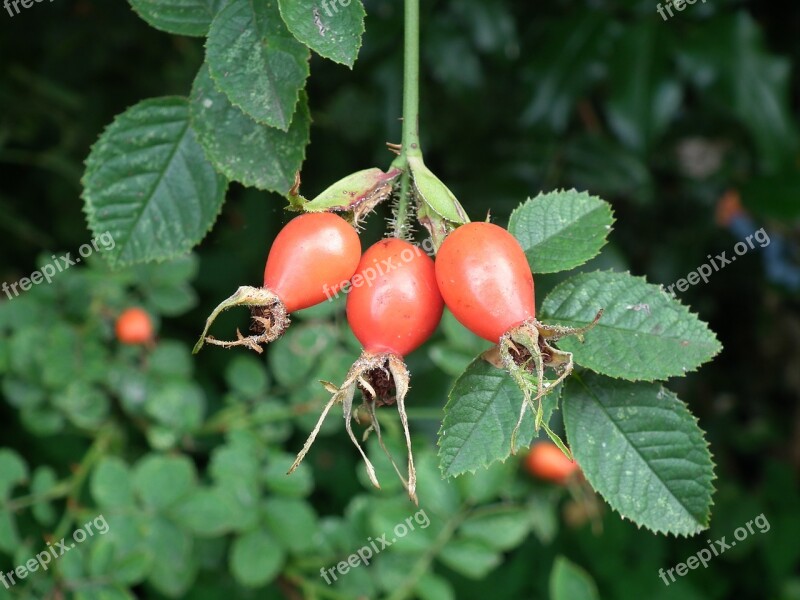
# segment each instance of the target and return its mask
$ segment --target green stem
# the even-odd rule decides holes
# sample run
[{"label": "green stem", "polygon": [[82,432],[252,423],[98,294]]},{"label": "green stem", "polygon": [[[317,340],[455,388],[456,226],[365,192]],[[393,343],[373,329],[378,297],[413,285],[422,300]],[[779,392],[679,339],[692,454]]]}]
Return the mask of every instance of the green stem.
[{"label": "green stem", "polygon": [[97,461],[105,455],[107,450],[116,434],[112,427],[100,433],[81,461],[72,478],[68,493],[66,510],[53,535],[56,541],[66,537],[75,519],[75,507],[78,503],[79,497],[86,479]]},{"label": "green stem", "polygon": [[411,187],[410,175],[407,157],[422,157],[419,135],[419,0],[405,0],[404,66],[402,146],[401,153],[394,165],[403,170],[400,193],[395,219],[394,237],[407,238],[408,230],[409,206]]},{"label": "green stem", "polygon": [[69,479],[59,482],[45,492],[38,494],[32,494],[15,498],[7,502],[3,508],[8,511],[15,512],[43,502],[57,499],[66,496],[71,489],[71,481]]}]

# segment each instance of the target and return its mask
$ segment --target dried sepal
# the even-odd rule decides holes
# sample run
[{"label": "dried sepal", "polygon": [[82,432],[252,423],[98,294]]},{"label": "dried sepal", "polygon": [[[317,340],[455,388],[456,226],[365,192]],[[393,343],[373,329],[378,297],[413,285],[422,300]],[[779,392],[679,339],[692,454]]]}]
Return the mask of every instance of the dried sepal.
[{"label": "dried sepal", "polygon": [[[536,433],[542,427],[554,443],[571,459],[571,453],[559,436],[553,432],[543,418],[542,398],[553,390],[572,373],[574,366],[573,353],[562,351],[550,344],[566,336],[575,336],[582,341],[585,333],[594,327],[603,314],[602,309],[597,314],[593,322],[581,328],[572,328],[561,326],[544,324],[535,319],[528,320],[512,328],[501,337],[497,352],[490,352],[485,355],[486,359],[495,364],[499,360],[500,365],[508,372],[520,388],[524,396],[518,419],[511,436],[511,451],[514,455],[517,450],[517,437],[526,413],[529,408],[534,416],[534,425]],[[544,377],[546,368],[552,368],[558,377],[553,382],[545,381]]]},{"label": "dried sepal", "polygon": [[[269,289],[246,286],[238,287],[236,292],[217,306],[208,317],[203,331],[200,338],[192,350],[195,355],[206,342],[227,348],[238,346],[243,346],[259,353],[263,352],[261,344],[268,343],[276,340],[284,333],[290,322],[285,306],[278,296]],[[210,327],[219,314],[235,306],[247,306],[251,308],[253,313],[253,327],[256,332],[254,335],[244,336],[237,330],[237,340],[233,341],[219,340],[208,334]]]},{"label": "dried sepal", "polygon": [[[351,368],[343,384],[338,388],[327,382],[321,382],[332,395],[315,426],[288,472],[290,474],[298,467],[312,446],[329,411],[337,402],[342,404],[346,430],[351,440],[363,458],[370,481],[376,488],[380,488],[373,466],[360,444],[352,429],[352,419],[358,417],[353,407],[355,393],[357,388],[361,390],[363,398],[363,405],[370,419],[370,423],[363,436],[362,441],[366,440],[369,433],[374,430],[380,446],[386,454],[408,493],[410,499],[416,503],[416,473],[414,465],[405,399],[409,386],[409,373],[401,357],[388,353],[374,354],[364,351]],[[377,406],[394,404],[398,406],[408,452],[408,477],[404,477],[384,443],[379,422],[376,413]]]}]

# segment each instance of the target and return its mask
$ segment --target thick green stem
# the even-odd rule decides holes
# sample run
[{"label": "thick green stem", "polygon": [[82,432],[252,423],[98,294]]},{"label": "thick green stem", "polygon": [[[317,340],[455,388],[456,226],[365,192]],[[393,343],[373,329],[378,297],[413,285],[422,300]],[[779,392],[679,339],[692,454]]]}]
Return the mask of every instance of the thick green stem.
[{"label": "thick green stem", "polygon": [[419,137],[419,0],[405,0],[404,65],[403,111],[402,146],[401,154],[395,165],[403,170],[399,200],[396,211],[394,233],[395,237],[406,238],[408,231],[409,205],[411,193],[411,184],[407,158],[411,156],[422,156]]}]

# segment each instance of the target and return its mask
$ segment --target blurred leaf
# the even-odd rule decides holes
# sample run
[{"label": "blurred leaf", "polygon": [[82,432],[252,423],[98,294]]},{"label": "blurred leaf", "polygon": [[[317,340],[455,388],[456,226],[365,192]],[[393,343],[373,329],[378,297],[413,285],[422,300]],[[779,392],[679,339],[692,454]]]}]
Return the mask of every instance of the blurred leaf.
[{"label": "blurred leaf", "polygon": [[595,583],[588,574],[581,568],[562,556],[557,556],[551,572],[549,586],[551,600],[600,600]]},{"label": "blurred leaf", "polygon": [[300,171],[309,139],[310,118],[306,94],[302,91],[296,113],[287,131],[260,124],[231,103],[225,94],[218,90],[210,76],[207,65],[203,65],[197,75],[192,90],[190,103],[192,126],[210,161],[229,179],[260,189],[286,194],[294,184],[296,172]]},{"label": "blurred leaf", "polygon": [[83,381],[74,381],[63,390],[53,395],[53,406],[64,412],[69,420],[78,427],[88,429],[95,429],[100,427],[109,414],[110,408],[110,400],[102,390]]},{"label": "blurred leaf", "polygon": [[193,431],[202,424],[205,408],[205,397],[203,389],[195,382],[174,380],[166,383],[153,390],[146,403],[146,410],[149,415],[176,434]]},{"label": "blurred leaf", "polygon": [[770,54],[765,50],[761,32],[753,18],[741,8],[735,14],[721,16],[696,31],[694,35],[684,37],[679,46],[681,62],[685,71],[712,101],[712,105],[719,110],[732,112],[749,132],[758,150],[757,157],[765,170],[774,172],[791,163],[798,146],[797,128],[791,116],[789,82],[791,66],[788,60]]},{"label": "blurred leaf", "polygon": [[213,18],[221,8],[229,0],[129,0],[136,13],[153,27],[169,33],[191,36],[205,36]]},{"label": "blurred leaf", "polygon": [[289,30],[301,42],[322,56],[351,68],[356,60],[361,43],[361,38],[364,31],[364,22],[365,12],[361,0],[355,0],[344,2],[333,0],[319,4],[314,0],[279,0],[280,12]]},{"label": "blurred leaf", "polygon": [[150,373],[170,378],[183,379],[191,377],[193,370],[192,357],[188,346],[181,342],[175,340],[161,339],[156,346],[149,357],[148,361],[148,365]]},{"label": "blurred leaf", "polygon": [[164,456],[153,454],[147,456],[137,463],[133,473],[133,484],[136,491],[146,506],[156,510],[166,509],[174,505],[186,497],[196,487],[196,473],[194,465],[188,458],[181,456]]},{"label": "blurred leaf", "polygon": [[225,379],[230,388],[248,399],[257,399],[267,392],[268,386],[268,380],[266,364],[252,356],[240,354],[234,357],[228,365],[225,372]]},{"label": "blurred leaf", "polygon": [[625,197],[638,204],[647,204],[653,201],[655,190],[650,167],[643,159],[607,137],[596,135],[580,135],[568,140],[564,149],[565,177],[579,189],[586,189],[605,198]]},{"label": "blurred leaf", "polygon": [[616,41],[609,64],[610,74],[609,86],[610,94],[607,105],[609,123],[623,143],[641,153],[648,151],[658,139],[675,116],[680,106],[682,93],[681,87],[668,71],[668,57],[667,50],[670,46],[668,35],[661,23],[651,19],[627,28]]},{"label": "blurred leaf", "polygon": [[546,322],[572,327],[581,327],[592,322],[598,310],[603,308],[605,312],[597,325],[586,334],[584,344],[576,339],[564,338],[557,343],[559,347],[574,354],[575,362],[599,373],[630,380],[654,380],[685,375],[713,357],[721,350],[721,346],[710,329],[683,305],[658,287],[630,274],[607,271],[578,274],[557,286],[545,299],[541,308],[541,319]]},{"label": "blurred leaf", "polygon": [[305,462],[301,463],[291,475],[286,475],[295,458],[292,454],[281,452],[272,454],[263,473],[263,478],[266,485],[271,491],[281,496],[290,497],[306,497],[311,493],[314,487],[314,480],[313,473],[309,464]]},{"label": "blurred leaf", "polygon": [[477,580],[483,579],[502,562],[502,556],[481,543],[476,541],[455,539],[449,542],[444,546],[438,557],[440,561],[454,571],[467,578]]},{"label": "blurred leaf", "polygon": [[172,510],[172,515],[179,524],[198,536],[211,537],[222,535],[231,529],[231,521],[236,507],[232,505],[230,497],[225,494],[219,489],[198,489],[193,492]]},{"label": "blurred leaf", "polygon": [[[41,496],[49,492],[55,487],[58,482],[56,473],[50,466],[41,466],[36,468],[31,479],[31,494],[35,496]],[[48,501],[40,501],[33,505],[32,512],[37,521],[44,526],[52,525],[55,521],[57,516],[53,504]]]},{"label": "blurred leaf", "polygon": [[309,73],[309,51],[290,34],[280,17],[277,0],[267,0],[255,3],[250,0],[229,0],[228,4],[215,18],[210,29],[206,47],[206,58],[211,75],[218,89],[225,93],[233,105],[239,108],[256,121],[285,131],[289,130],[301,90]]},{"label": "blurred leaf", "polygon": [[10,555],[15,552],[20,543],[16,522],[13,514],[9,511],[0,508],[0,551]]},{"label": "blurred leaf", "polygon": [[464,521],[459,529],[459,535],[463,538],[480,542],[492,549],[500,551],[507,551],[519,545],[527,536],[531,526],[522,507],[509,507],[489,512],[483,512],[469,517]]},{"label": "blurred leaf", "polygon": [[[293,387],[300,383],[305,383],[320,356],[325,355],[336,339],[335,329],[317,324],[309,324],[291,327],[284,336],[271,345],[268,355],[270,368],[276,380],[282,385],[289,387]],[[314,383],[319,379],[324,379],[324,375],[315,372]]]},{"label": "blurred leaf", "polygon": [[429,571],[422,574],[416,586],[415,590],[420,600],[456,600],[455,592],[449,581],[444,578]]},{"label": "blurred leaf", "polygon": [[92,148],[84,177],[84,208],[92,231],[98,236],[108,231],[116,245],[103,254],[112,266],[167,259],[187,251],[200,242],[212,226],[221,209],[227,184],[208,162],[189,125],[188,101],[178,97],[164,97],[143,101],[119,115],[106,129]]},{"label": "blurred leaf", "polygon": [[154,586],[158,591],[172,598],[182,598],[191,586],[196,576],[197,568],[193,553],[193,541],[191,536],[163,517],[158,517],[150,521],[148,529],[148,547],[153,551],[154,557],[153,566],[147,581]]},{"label": "blurred leaf", "polygon": [[278,575],[285,558],[284,552],[273,537],[265,530],[255,530],[237,538],[231,547],[230,560],[230,570],[236,580],[246,587],[260,587],[270,582]]},{"label": "blurred leaf", "polygon": [[117,457],[104,456],[93,471],[90,483],[91,494],[99,506],[103,508],[111,508],[132,506],[134,502],[134,494],[132,476],[126,463]]},{"label": "blurred leaf", "polygon": [[610,25],[609,17],[603,11],[586,11],[574,16],[549,24],[545,35],[539,40],[537,46],[542,49],[534,59],[533,98],[521,117],[525,125],[547,124],[553,131],[562,132],[566,127],[576,102],[596,77],[598,64]]},{"label": "blurred leaf", "polygon": [[672,533],[676,535],[693,535],[708,527],[714,476],[712,459],[702,432],[684,403],[659,384],[616,381],[596,374],[585,373],[580,377],[570,377],[564,393],[563,406],[565,427],[571,449],[588,481],[622,517],[658,533]]},{"label": "blurred leaf", "polygon": [[10,496],[11,492],[16,485],[25,482],[28,477],[28,468],[25,461],[16,451],[6,448],[0,448],[0,500],[5,500]]},{"label": "blurred leaf", "polygon": [[522,204],[511,214],[508,229],[517,239],[523,248],[533,273],[551,273],[571,269],[585,263],[598,254],[605,243],[614,221],[610,205],[599,198],[573,189],[540,194]]},{"label": "blurred leaf", "polygon": [[316,514],[309,504],[305,500],[274,497],[269,497],[264,503],[264,516],[267,527],[283,547],[287,548],[291,553],[299,555],[313,551],[316,546],[316,538],[319,527]]}]

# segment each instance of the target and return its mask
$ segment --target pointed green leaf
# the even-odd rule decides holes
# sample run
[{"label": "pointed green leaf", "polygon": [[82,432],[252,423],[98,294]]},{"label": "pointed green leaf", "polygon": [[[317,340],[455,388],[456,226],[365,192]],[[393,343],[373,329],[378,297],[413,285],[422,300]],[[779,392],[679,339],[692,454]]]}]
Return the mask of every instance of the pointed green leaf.
[{"label": "pointed green leaf", "polygon": [[205,36],[214,17],[228,0],[129,0],[135,12],[150,25],[160,30],[180,35],[193,36]]},{"label": "pointed green leaf", "polygon": [[[524,395],[506,372],[491,365],[479,357],[473,361],[455,383],[450,393],[438,441],[441,471],[445,477],[452,477],[484,467],[498,460],[504,461],[510,455],[512,431],[517,422]],[[534,420],[529,410],[520,430],[517,443],[521,447],[529,445],[533,436]],[[555,396],[555,392],[547,397]]]},{"label": "pointed green leaf", "polygon": [[622,382],[586,372],[579,377],[570,378],[564,391],[563,406],[565,427],[572,452],[589,482],[621,516],[653,531],[690,536],[708,528],[714,477],[712,459],[701,429],[685,404],[659,384]]},{"label": "pointed green leaf", "polygon": [[297,39],[321,56],[352,68],[361,46],[365,13],[361,0],[300,0],[279,0],[280,12],[288,28]]},{"label": "pointed green leaf", "polygon": [[85,209],[91,230],[97,235],[109,232],[115,244],[103,253],[112,266],[170,258],[186,252],[201,241],[215,221],[224,200],[227,183],[207,160],[189,125],[188,103],[184,98],[165,97],[143,101],[121,114],[108,126],[92,149],[86,163],[87,168],[83,180]]},{"label": "pointed green leaf", "polygon": [[599,595],[594,581],[586,571],[562,556],[557,556],[550,575],[549,587],[551,600],[599,600]]},{"label": "pointed green leaf", "polygon": [[507,229],[517,238],[524,250],[533,273],[550,273],[568,270],[585,263],[596,256],[604,244],[614,221],[610,205],[597,197],[573,189],[545,193],[528,200],[512,212]]},{"label": "pointed green leaf", "polygon": [[198,73],[192,90],[190,104],[192,126],[209,159],[219,171],[232,180],[261,189],[286,194],[294,183],[296,174],[301,168],[309,138],[310,118],[305,94],[301,93],[297,111],[287,132],[258,123],[232,104],[226,95],[217,89],[208,72],[208,68],[205,64]]},{"label": "pointed green leaf", "polygon": [[296,40],[286,28],[279,13],[277,0],[231,0],[215,19],[210,29],[206,49],[206,59],[217,88],[224,92],[232,103],[258,122],[287,131],[293,119],[300,92],[309,74],[309,50]]},{"label": "pointed green leaf", "polygon": [[596,327],[586,334],[584,344],[573,338],[566,338],[557,342],[559,347],[574,354],[575,362],[599,373],[629,380],[660,380],[683,375],[694,370],[717,354],[721,347],[713,332],[681,303],[670,297],[658,286],[646,283],[644,279],[625,273],[604,271],[580,274],[562,283],[551,292],[542,304],[541,315],[545,322],[577,327],[591,323],[599,309],[604,308],[605,312]]},{"label": "pointed green leaf", "polygon": [[489,548],[480,542],[469,540],[455,539],[446,544],[438,556],[439,560],[451,569],[467,578],[478,580],[485,578],[488,574],[502,562],[502,555]]}]

